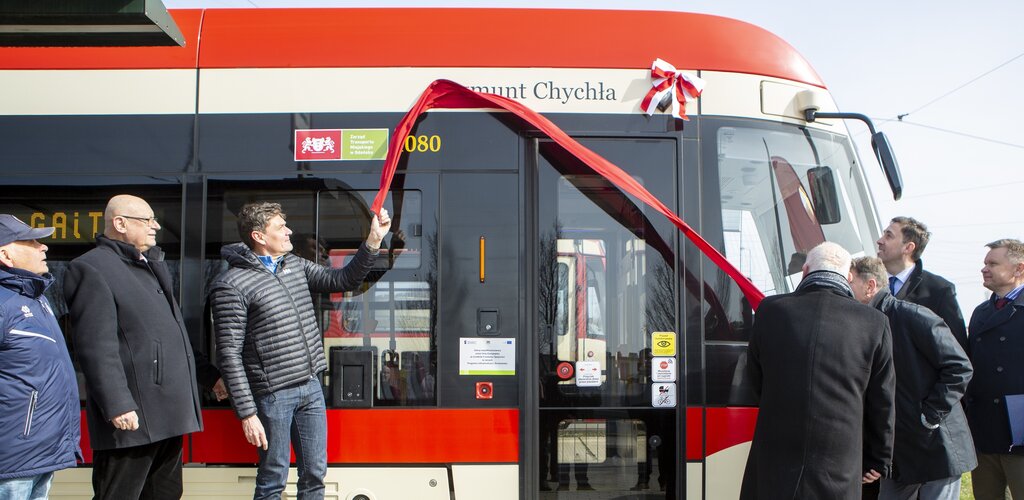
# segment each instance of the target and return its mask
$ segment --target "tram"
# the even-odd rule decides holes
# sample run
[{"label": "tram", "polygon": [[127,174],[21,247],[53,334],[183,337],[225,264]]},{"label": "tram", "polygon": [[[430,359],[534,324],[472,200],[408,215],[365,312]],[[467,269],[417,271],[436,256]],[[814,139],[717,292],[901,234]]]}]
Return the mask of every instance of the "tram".
[{"label": "tram", "polygon": [[[274,201],[283,205],[297,253],[326,265],[342,266],[365,237],[385,157],[401,147],[401,160],[384,204],[395,222],[373,271],[358,291],[314,297],[330,367],[323,380],[328,404],[328,497],[349,500],[422,499],[736,499],[758,409],[742,375],[753,310],[737,284],[663,216],[572,157],[542,132],[499,109],[436,110],[423,114],[406,140],[391,145],[395,126],[426,86],[439,78],[514,100],[545,116],[580,144],[618,166],[689,224],[765,295],[793,290],[807,249],[827,238],[856,253],[871,253],[880,227],[864,173],[876,160],[862,164],[824,82],[789,44],[754,25],[714,16],[676,12],[527,9],[344,8],[171,10],[186,44],[174,47],[0,48],[0,212],[58,229],[46,242],[56,284],[47,294],[68,333],[61,279],[69,261],[92,247],[108,197],[125,192],[148,199],[163,227],[157,242],[167,254],[179,302],[196,349],[215,357],[207,299],[208,285],[225,266],[218,255],[222,245],[239,241],[234,216],[247,201]],[[230,407],[204,395],[204,431],[185,437],[185,498],[247,498],[253,490],[256,457]],[[665,112],[644,113],[640,103],[652,88],[651,63],[659,58],[706,83],[699,98],[685,104],[686,121]],[[56,474],[53,498],[90,498],[90,451],[83,416],[84,465]]]}]

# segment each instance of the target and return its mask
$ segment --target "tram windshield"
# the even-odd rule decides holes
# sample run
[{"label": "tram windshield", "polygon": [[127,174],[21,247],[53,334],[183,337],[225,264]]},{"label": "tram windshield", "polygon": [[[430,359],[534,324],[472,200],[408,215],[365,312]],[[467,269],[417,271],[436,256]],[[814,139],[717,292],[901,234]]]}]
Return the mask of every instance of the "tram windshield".
[{"label": "tram windshield", "polygon": [[[856,257],[870,251],[875,235],[863,209],[854,209],[871,203],[860,172],[855,167],[857,160],[846,138],[803,128],[772,126],[726,126],[719,127],[716,135],[725,255],[756,285],[768,295],[792,291],[799,282],[807,251],[825,240],[840,244]],[[822,183],[822,176],[832,177]]]}]

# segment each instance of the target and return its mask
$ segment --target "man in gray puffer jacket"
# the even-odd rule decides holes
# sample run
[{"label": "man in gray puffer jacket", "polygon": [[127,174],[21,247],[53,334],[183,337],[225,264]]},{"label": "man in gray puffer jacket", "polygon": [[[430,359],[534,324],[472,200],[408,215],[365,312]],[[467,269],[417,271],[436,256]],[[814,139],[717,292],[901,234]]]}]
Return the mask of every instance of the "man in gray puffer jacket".
[{"label": "man in gray puffer jacket", "polygon": [[298,441],[294,444],[298,471],[298,499],[323,499],[326,468],[326,414],[319,374],[327,369],[322,340],[310,294],[354,290],[359,286],[371,268],[390,223],[386,209],[372,218],[369,236],[348,265],[341,269],[332,269],[291,254],[290,230],[278,203],[245,204],[239,212],[238,226],[243,242],[224,246],[221,252],[231,267],[216,279],[211,290],[218,363],[248,443],[258,447],[259,461],[254,499],[278,498],[285,487],[289,463],[292,425],[297,429]]}]

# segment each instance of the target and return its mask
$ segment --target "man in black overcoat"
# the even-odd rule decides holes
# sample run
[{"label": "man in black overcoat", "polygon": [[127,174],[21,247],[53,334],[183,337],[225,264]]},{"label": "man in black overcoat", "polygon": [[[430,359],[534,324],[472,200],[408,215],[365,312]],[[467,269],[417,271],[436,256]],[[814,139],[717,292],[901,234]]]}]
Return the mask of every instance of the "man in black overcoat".
[{"label": "man in black overcoat", "polygon": [[924,306],[942,318],[963,349],[967,350],[967,330],[956,296],[955,286],[947,280],[924,269],[921,257],[931,235],[924,224],[910,217],[894,217],[876,243],[878,247],[877,255],[883,262],[889,274],[889,291],[896,298]]},{"label": "man in black overcoat", "polygon": [[825,242],[811,250],[803,267],[804,278],[794,292],[765,298],[756,313],[748,350],[746,380],[760,398],[760,410],[742,484],[741,499],[860,499],[862,483],[876,481],[887,469],[891,461],[895,412],[892,342],[887,318],[880,312],[855,301],[849,283],[851,259],[849,253],[834,243]]},{"label": "man in black overcoat", "polygon": [[[97,247],[70,262],[65,275],[64,292],[71,316],[73,344],[85,378],[87,397],[86,414],[93,457],[93,486],[96,499],[179,499],[182,495],[182,435],[202,430],[196,367],[190,343],[174,293],[171,277],[155,238],[160,226],[149,203],[138,197],[120,194],[109,201],[104,213],[105,231],[97,237]],[[221,381],[214,390],[226,396]]]},{"label": "man in black overcoat", "polygon": [[1019,426],[1024,426],[1024,413],[1012,413],[1008,411],[1007,398],[1024,398],[1024,284],[1024,243],[1014,239],[1004,239],[987,244],[990,249],[985,258],[982,274],[984,286],[993,292],[990,299],[977,306],[971,318],[968,354],[976,371],[966,394],[968,419],[978,454],[978,466],[972,473],[972,483],[976,500],[1004,499],[1007,485],[1014,499],[1024,499],[1024,446],[1012,446],[1011,419]]},{"label": "man in black overcoat", "polygon": [[883,312],[889,319],[893,342],[893,356],[896,375],[896,428],[892,477],[882,479],[879,498],[883,500],[959,500],[961,475],[978,465],[973,442],[961,402],[973,373],[968,357],[941,318],[923,306],[894,298],[885,286],[889,275],[880,259],[873,257],[854,259],[851,285],[857,300]]}]

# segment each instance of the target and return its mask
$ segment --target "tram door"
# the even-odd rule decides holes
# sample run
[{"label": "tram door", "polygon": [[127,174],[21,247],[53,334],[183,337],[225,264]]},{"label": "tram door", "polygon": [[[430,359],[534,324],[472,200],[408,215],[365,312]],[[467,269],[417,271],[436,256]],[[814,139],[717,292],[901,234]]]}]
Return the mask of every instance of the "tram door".
[{"label": "tram door", "polygon": [[[652,380],[652,359],[679,367],[681,338],[677,325],[675,229],[664,217],[616,188],[549,141],[537,140],[533,143],[536,169],[536,302],[539,397],[539,499],[677,498],[683,489],[682,418],[681,369],[672,383]],[[678,143],[673,139],[586,138],[579,142],[623,168],[669,207],[677,206]],[[652,356],[652,333],[673,334],[675,353]]]}]

